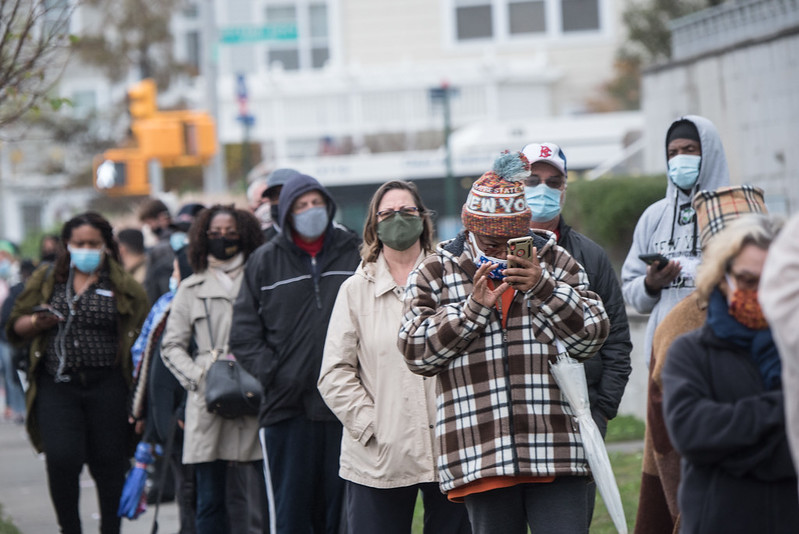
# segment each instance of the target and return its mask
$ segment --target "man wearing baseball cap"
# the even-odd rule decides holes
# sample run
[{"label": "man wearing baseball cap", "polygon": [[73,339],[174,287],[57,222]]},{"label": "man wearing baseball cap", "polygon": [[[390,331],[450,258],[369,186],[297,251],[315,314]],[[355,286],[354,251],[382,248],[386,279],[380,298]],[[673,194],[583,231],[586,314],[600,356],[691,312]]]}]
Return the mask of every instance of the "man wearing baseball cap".
[{"label": "man wearing baseball cap", "polygon": [[[557,246],[553,234],[529,232],[531,214],[524,197],[523,179],[529,175],[529,164],[521,153],[501,155],[490,170],[474,183],[462,211],[463,233],[439,245],[435,254],[428,256],[408,278],[398,345],[412,373],[439,377],[436,432],[441,448],[438,459],[440,486],[450,500],[464,502],[475,534],[526,532],[528,524],[534,533],[543,525],[552,532],[587,532],[586,488],[590,477],[580,435],[561,392],[549,370],[549,362],[564,350],[581,361],[592,356],[606,339],[610,325],[600,299],[588,289],[584,270],[565,250]],[[506,264],[507,240],[528,235],[533,237],[532,259],[514,258],[514,267]]]},{"label": "man wearing baseball cap", "polygon": [[[527,144],[522,151],[531,164],[531,175],[525,179],[525,196],[531,212],[531,228],[553,232],[558,245],[566,249],[584,268],[588,277],[588,288],[600,295],[610,321],[610,334],[595,357],[586,361],[584,365],[592,415],[603,436],[606,432],[608,421],[615,417],[632,369],[630,355],[632,347],[626,310],[619,282],[605,250],[586,236],[572,229],[563,219],[561,212],[566,197],[567,179],[567,161],[563,150],[553,142]],[[588,489],[589,512],[588,519],[590,525],[595,497],[595,488],[593,482]]]}]

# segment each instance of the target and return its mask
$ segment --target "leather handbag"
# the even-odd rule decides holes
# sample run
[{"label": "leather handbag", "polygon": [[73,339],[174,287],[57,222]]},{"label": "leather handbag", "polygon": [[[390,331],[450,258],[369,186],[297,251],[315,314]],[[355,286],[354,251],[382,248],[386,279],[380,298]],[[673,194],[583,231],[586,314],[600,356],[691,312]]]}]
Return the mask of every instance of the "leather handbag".
[{"label": "leather handbag", "polygon": [[[219,351],[213,347],[211,351],[214,361],[206,372],[205,383],[205,395],[206,407],[208,411],[226,418],[234,418],[247,415],[257,415],[260,407],[262,391],[260,382],[246,371],[235,359],[219,359]],[[206,300],[202,299],[205,306],[211,346],[215,347]]]}]

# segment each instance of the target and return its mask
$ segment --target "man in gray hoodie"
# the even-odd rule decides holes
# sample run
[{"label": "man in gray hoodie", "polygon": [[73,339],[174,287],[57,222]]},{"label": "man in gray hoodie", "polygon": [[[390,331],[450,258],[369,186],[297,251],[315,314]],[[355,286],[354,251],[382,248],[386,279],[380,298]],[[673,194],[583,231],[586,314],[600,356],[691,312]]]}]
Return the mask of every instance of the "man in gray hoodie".
[{"label": "man in gray hoodie", "polygon": [[[713,190],[729,184],[729,172],[722,144],[717,130],[711,121],[701,116],[687,115],[674,121],[666,133],[666,147],[668,183],[666,197],[650,205],[641,216],[635,228],[632,246],[622,268],[622,291],[626,302],[631,305],[640,313],[651,313],[645,335],[644,354],[648,365],[652,348],[651,344],[656,326],[675,305],[694,290],[697,267],[701,259],[695,212],[690,203],[698,190]],[[649,265],[639,256],[660,253],[669,260],[665,265],[657,261]]]}]

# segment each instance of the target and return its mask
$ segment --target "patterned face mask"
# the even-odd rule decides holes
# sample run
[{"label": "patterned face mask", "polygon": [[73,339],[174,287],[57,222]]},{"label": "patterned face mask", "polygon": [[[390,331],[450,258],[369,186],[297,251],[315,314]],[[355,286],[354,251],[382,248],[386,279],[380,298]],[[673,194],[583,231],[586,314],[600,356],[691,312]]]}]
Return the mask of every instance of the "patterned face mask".
[{"label": "patterned face mask", "polygon": [[762,330],[768,328],[768,324],[759,303],[757,290],[736,288],[734,281],[727,274],[726,278],[728,284],[733,291],[730,301],[729,310],[730,315],[745,327],[755,330]]},{"label": "patterned face mask", "polygon": [[478,269],[485,263],[493,263],[499,265],[487,274],[488,277],[495,280],[503,280],[505,276],[502,272],[508,268],[506,261],[494,257],[486,256],[483,251],[479,248],[472,232],[469,232],[469,239],[475,253],[474,256],[474,261]]}]

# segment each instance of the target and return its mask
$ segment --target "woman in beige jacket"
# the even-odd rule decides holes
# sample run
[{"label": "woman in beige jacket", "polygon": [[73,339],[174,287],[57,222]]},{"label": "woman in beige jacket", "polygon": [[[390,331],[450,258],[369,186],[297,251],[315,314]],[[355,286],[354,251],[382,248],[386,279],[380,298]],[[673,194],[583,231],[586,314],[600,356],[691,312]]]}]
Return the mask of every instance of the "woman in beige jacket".
[{"label": "woman in beige jacket", "polygon": [[[231,531],[225,505],[226,475],[229,462],[252,462],[260,459],[257,431],[257,418],[253,416],[226,419],[207,411],[204,397],[206,372],[213,361],[212,350],[226,356],[232,315],[232,304],[239,292],[246,258],[263,242],[259,222],[250,214],[242,210],[216,205],[201,213],[191,227],[189,237],[189,260],[195,274],[181,282],[172,304],[162,344],[162,358],[165,364],[188,392],[185,418],[183,460],[184,464],[195,464],[197,496],[196,525],[198,534],[214,534]],[[253,503],[253,514],[261,503]]]},{"label": "woman in beige jacket", "polygon": [[416,187],[410,182],[392,181],[382,185],[372,197],[365,225],[361,255],[363,260],[356,273],[341,286],[329,325],[318,386],[325,401],[344,425],[339,475],[347,481],[346,504],[350,533],[406,533],[410,531],[417,493],[422,490],[425,512],[424,528],[426,533],[470,533],[466,510],[462,505],[449,502],[438,488],[435,462],[437,446],[434,435],[435,415],[435,380],[415,375],[409,371],[396,345],[402,312],[402,298],[407,276],[432,249],[432,224],[430,212],[424,207]]}]

